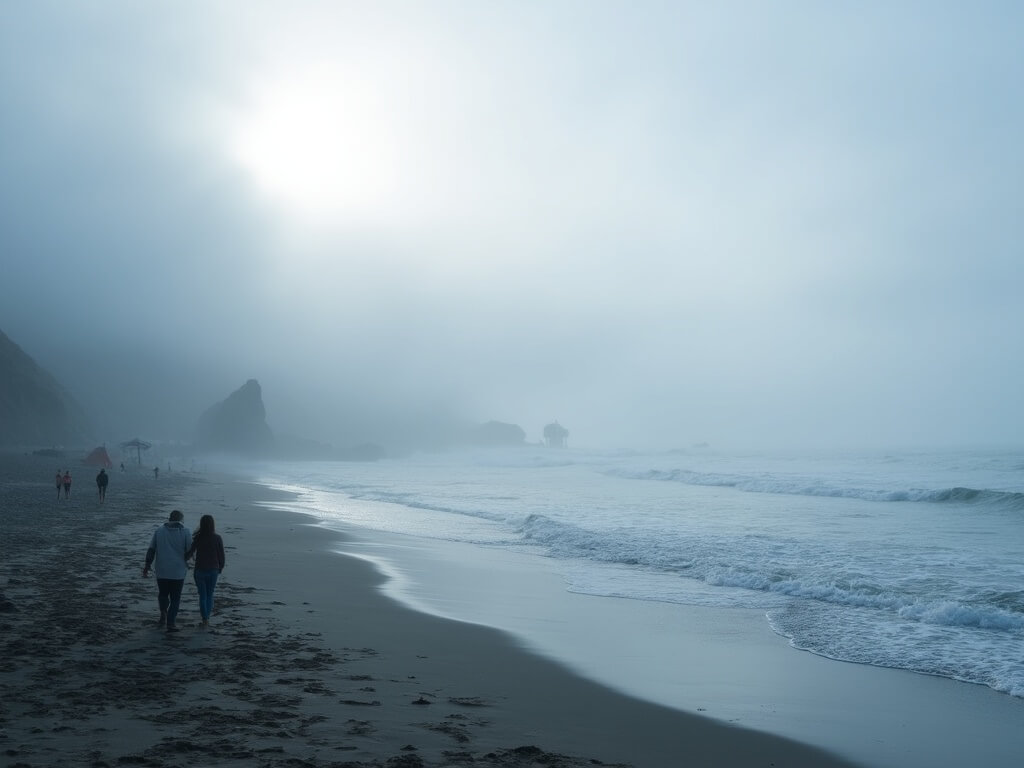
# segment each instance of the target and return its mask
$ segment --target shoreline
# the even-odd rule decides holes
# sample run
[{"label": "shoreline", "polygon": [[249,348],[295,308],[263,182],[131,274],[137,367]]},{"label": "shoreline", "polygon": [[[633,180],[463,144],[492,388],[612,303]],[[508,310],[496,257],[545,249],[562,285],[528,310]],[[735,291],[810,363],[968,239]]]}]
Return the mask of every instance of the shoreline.
[{"label": "shoreline", "polygon": [[[845,766],[849,763],[812,747],[643,702],[577,676],[559,664],[525,651],[506,633],[410,610],[382,593],[383,576],[367,562],[333,553],[343,536],[326,531],[311,518],[263,508],[255,502],[274,500],[269,488],[223,478],[113,476],[106,503],[100,506],[82,468],[71,504],[55,508],[51,493],[52,460],[6,456],[3,465],[5,558],[2,571],[0,749],[13,765],[172,766],[181,764],[414,768],[420,766],[632,765],[636,768],[727,765]],[[227,565],[218,588],[211,630],[196,630],[195,587],[186,580],[179,623],[186,629],[171,637],[155,628],[155,584],[138,576],[149,535],[173,507],[182,509],[189,528],[206,512],[214,515],[227,548]]]},{"label": "shoreline", "polygon": [[[898,768],[932,768],[977,763],[996,768],[1014,768],[1024,750],[1024,736],[1018,727],[1024,714],[1024,701],[980,685],[898,669],[840,661],[794,648],[786,638],[774,632],[761,611],[754,609],[716,608],[568,593],[562,573],[545,558],[484,546],[360,529],[308,511],[327,529],[344,531],[347,540],[335,551],[372,562],[390,578],[380,587],[388,596],[417,611],[504,630],[529,652],[552,659],[580,675],[633,697],[689,713],[814,745],[864,765]],[[284,511],[302,511],[302,501],[281,505]]]}]

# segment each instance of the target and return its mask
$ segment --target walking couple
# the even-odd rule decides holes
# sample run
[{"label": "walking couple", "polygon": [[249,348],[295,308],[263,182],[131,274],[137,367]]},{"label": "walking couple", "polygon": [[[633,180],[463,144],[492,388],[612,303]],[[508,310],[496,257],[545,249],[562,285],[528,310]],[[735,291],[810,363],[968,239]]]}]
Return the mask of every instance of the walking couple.
[{"label": "walking couple", "polygon": [[206,627],[212,614],[214,589],[225,562],[223,540],[215,531],[214,518],[210,515],[202,515],[198,529],[191,534],[184,525],[182,511],[172,510],[168,520],[154,532],[147,552],[142,575],[147,578],[153,563],[158,586],[158,602],[160,610],[159,626],[165,626],[168,633],[180,631],[175,622],[187,569],[188,560],[195,556],[194,577],[199,595],[201,626]]}]

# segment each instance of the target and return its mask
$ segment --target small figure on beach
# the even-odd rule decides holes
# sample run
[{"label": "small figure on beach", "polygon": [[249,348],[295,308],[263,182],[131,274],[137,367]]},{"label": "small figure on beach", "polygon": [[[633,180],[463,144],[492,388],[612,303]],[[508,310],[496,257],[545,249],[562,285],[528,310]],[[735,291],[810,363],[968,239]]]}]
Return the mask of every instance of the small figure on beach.
[{"label": "small figure on beach", "polygon": [[158,478],[159,472],[159,467],[157,466],[155,466],[153,472],[154,470],[154,477],[157,478]]},{"label": "small figure on beach", "polygon": [[186,554],[190,550],[191,538],[188,530],[183,524],[183,512],[174,509],[169,516],[169,520],[156,529],[151,539],[142,571],[143,577],[148,577],[151,565],[156,562],[154,570],[158,586],[158,604],[160,611],[158,626],[165,626],[168,633],[180,631],[175,624],[180,602],[181,593],[187,571]]},{"label": "small figure on beach", "polygon": [[214,590],[219,576],[225,566],[225,557],[222,537],[215,532],[215,520],[210,514],[201,515],[199,527],[193,535],[191,547],[186,555],[186,560],[195,555],[194,578],[198,590],[202,628],[208,626],[210,616],[212,615]]},{"label": "small figure on beach", "polygon": [[72,481],[70,470],[66,470],[62,478],[62,483],[64,491],[64,498],[66,499],[70,497],[70,493]]},{"label": "small figure on beach", "polygon": [[126,470],[125,469],[125,466],[123,462],[121,462],[120,466],[120,470],[123,474]]},{"label": "small figure on beach", "polygon": [[101,503],[105,500],[105,494],[109,481],[109,477],[106,473],[104,468],[101,468],[100,471],[96,477],[96,482],[98,490],[99,499]]},{"label": "small figure on beach", "polygon": [[58,501],[61,497],[61,494],[63,482],[63,477],[61,471],[58,469],[56,473],[56,483],[57,497]]}]

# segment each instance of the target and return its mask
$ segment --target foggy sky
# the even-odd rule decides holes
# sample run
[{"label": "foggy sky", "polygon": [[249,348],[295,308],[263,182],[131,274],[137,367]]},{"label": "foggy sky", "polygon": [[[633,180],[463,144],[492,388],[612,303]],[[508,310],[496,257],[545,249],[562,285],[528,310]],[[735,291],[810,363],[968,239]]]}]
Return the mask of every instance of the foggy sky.
[{"label": "foggy sky", "polygon": [[0,327],[96,413],[104,439],[184,437],[201,409],[257,377],[273,429],[344,444],[388,421],[424,424],[447,415],[518,423],[534,441],[551,419],[568,426],[575,445],[682,447],[704,440],[715,445],[915,446],[1020,442],[1024,271],[1024,99],[1024,9],[1017,3],[612,2],[404,3],[0,3]]}]

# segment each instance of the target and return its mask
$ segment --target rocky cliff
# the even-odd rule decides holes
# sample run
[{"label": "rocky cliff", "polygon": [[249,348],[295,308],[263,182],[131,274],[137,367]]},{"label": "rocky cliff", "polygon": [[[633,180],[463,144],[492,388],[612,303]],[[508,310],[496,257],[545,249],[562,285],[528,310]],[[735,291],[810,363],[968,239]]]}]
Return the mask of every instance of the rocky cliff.
[{"label": "rocky cliff", "polygon": [[59,383],[4,333],[0,330],[0,446],[21,448],[26,447],[59,446],[80,448],[90,445],[93,440],[93,428],[83,409]]},{"label": "rocky cliff", "polygon": [[197,427],[195,444],[198,449],[208,451],[221,451],[246,455],[265,455],[273,451],[275,443],[273,434],[266,422],[266,414],[260,384],[254,379],[250,379],[240,388],[202,414]]}]

